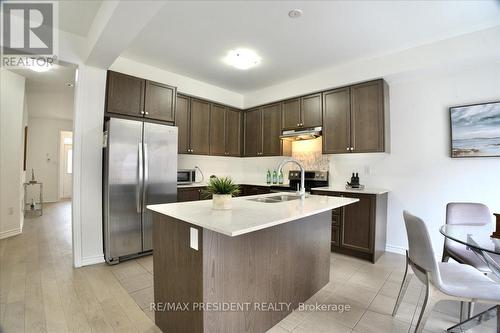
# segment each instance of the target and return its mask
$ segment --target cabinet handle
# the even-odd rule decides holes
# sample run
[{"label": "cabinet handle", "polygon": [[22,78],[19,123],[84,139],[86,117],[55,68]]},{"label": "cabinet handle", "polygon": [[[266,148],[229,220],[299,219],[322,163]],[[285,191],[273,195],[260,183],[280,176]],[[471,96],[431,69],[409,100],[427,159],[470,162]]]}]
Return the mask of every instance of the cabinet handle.
[{"label": "cabinet handle", "polygon": [[150,114],[148,112],[144,112],[146,116],[147,115]]},{"label": "cabinet handle", "polygon": [[144,115],[145,113],[142,109],[140,112],[141,115]]},{"label": "cabinet handle", "polygon": [[349,151],[350,151],[350,147],[347,147],[346,150]]}]

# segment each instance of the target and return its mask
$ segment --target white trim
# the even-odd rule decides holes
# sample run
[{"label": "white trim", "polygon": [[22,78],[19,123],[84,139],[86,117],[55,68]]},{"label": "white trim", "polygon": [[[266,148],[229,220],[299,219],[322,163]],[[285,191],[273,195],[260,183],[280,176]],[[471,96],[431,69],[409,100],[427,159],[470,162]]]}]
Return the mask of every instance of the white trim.
[{"label": "white trim", "polygon": [[395,253],[403,255],[406,255],[406,252],[407,248],[405,247],[396,246],[388,244],[386,244],[386,251],[388,252]]},{"label": "white trim", "polygon": [[81,212],[81,179],[82,143],[83,132],[82,128],[83,118],[83,88],[82,82],[85,76],[82,74],[84,65],[79,64],[77,70],[77,75],[78,79],[75,82],[74,107],[73,120],[73,166],[72,189],[72,235],[73,263],[74,267],[82,267],[82,251]]},{"label": "white trim", "polygon": [[15,228],[13,229],[0,232],[0,239],[3,239],[17,235],[22,233],[22,227],[18,228]]},{"label": "white trim", "polygon": [[[396,246],[388,244],[386,244],[386,252],[396,253],[397,254],[406,255],[407,248],[405,247]],[[442,253],[438,253],[434,252],[434,257],[435,257],[437,262],[441,262],[442,257]]]},{"label": "white trim", "polygon": [[98,256],[83,257],[81,261],[81,266],[85,266],[97,264],[105,262],[104,257],[104,255],[96,255]]}]

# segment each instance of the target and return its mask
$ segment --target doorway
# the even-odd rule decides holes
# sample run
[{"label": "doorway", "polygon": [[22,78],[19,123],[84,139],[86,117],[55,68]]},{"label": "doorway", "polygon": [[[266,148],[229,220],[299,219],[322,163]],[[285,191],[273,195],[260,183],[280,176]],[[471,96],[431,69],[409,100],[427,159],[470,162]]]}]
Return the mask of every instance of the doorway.
[{"label": "doorway", "polygon": [[71,199],[72,193],[73,159],[73,133],[70,131],[60,131],[60,153],[61,151],[59,162],[59,185],[59,196],[60,200]]}]

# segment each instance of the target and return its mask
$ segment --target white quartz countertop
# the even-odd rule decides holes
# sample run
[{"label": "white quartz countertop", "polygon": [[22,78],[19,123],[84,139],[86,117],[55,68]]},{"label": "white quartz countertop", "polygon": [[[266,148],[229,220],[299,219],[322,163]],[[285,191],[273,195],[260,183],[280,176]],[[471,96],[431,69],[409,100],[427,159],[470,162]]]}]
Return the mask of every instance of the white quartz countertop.
[{"label": "white quartz countertop", "polygon": [[383,189],[372,188],[356,189],[346,189],[345,187],[339,186],[329,186],[327,187],[320,187],[312,188],[311,190],[325,191],[332,192],[356,193],[369,194],[382,194],[387,193],[390,191]]},{"label": "white quartz countertop", "polygon": [[[313,195],[309,195],[302,199],[272,203],[252,201],[247,199],[280,195],[279,193],[233,198],[232,210],[212,210],[212,200],[197,201],[151,205],[147,205],[148,209],[228,236],[237,236],[296,220],[340,207],[359,201],[359,199]],[[281,193],[285,195],[290,195],[290,193]]]}]

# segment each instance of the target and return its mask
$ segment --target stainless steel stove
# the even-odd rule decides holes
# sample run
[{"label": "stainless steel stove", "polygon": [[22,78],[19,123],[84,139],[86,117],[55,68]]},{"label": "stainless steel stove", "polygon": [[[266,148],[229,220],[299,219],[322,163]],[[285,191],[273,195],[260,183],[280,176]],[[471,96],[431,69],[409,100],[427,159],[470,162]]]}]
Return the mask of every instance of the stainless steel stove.
[{"label": "stainless steel stove", "polygon": [[[328,186],[328,171],[305,171],[305,187],[306,191],[310,192],[311,188],[318,187],[324,187]],[[290,170],[289,173],[289,187],[277,186],[271,186],[271,190],[282,191],[296,191],[299,184],[300,186],[300,180],[301,172],[298,170]]]}]

